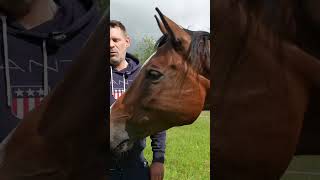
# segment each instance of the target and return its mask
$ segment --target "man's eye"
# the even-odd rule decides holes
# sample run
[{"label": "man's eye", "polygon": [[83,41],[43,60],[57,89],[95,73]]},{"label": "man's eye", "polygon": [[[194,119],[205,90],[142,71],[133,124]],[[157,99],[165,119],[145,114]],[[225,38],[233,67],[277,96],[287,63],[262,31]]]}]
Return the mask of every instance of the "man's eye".
[{"label": "man's eye", "polygon": [[113,42],[119,42],[121,40],[119,39],[112,39]]},{"label": "man's eye", "polygon": [[155,83],[159,82],[163,76],[164,75],[160,72],[155,70],[151,70],[147,71],[147,78],[154,82]]}]

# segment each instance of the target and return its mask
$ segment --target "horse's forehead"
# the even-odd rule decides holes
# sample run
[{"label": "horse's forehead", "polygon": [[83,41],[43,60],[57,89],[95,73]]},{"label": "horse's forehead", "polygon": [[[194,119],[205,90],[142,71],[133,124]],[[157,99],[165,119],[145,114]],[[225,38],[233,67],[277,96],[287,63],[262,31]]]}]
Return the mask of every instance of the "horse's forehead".
[{"label": "horse's forehead", "polygon": [[150,62],[150,64],[161,66],[166,66],[174,64],[181,64],[183,61],[183,56],[181,55],[172,48],[173,47],[168,46],[167,47],[163,47],[163,48],[158,50],[151,59]]}]

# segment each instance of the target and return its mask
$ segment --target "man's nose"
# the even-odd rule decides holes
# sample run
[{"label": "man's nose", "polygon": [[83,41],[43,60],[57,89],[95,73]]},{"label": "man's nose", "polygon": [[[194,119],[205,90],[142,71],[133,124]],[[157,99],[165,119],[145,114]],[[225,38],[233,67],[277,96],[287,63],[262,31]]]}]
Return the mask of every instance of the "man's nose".
[{"label": "man's nose", "polygon": [[110,48],[112,48],[116,45],[115,44],[111,39],[110,41]]}]

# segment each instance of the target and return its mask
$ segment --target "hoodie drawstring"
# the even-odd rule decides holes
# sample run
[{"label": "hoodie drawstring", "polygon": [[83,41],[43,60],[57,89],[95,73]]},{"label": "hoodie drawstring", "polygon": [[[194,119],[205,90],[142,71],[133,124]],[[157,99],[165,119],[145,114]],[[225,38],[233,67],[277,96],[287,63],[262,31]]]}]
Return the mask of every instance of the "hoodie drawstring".
[{"label": "hoodie drawstring", "polygon": [[7,25],[6,18],[5,16],[1,16],[2,26],[2,34],[4,51],[5,69],[5,74],[6,86],[6,90],[7,104],[10,108],[11,107],[12,99],[11,90],[10,73],[9,63],[8,52],[8,48],[7,31]]},{"label": "hoodie drawstring", "polygon": [[113,75],[112,68],[110,65],[110,70],[111,84],[111,91],[112,95],[114,95],[114,91],[113,82]]},{"label": "hoodie drawstring", "polygon": [[[2,29],[3,47],[4,54],[5,68],[5,72],[6,90],[7,104],[10,108],[12,104],[11,84],[10,75],[9,59],[8,54],[8,48],[7,29],[7,23],[6,18],[5,16],[1,16],[2,25]],[[44,94],[45,96],[48,95],[49,91],[48,78],[48,58],[47,51],[46,42],[44,39],[42,44],[43,58],[43,76],[44,80],[43,82],[44,90]]]},{"label": "hoodie drawstring", "polygon": [[43,80],[44,92],[44,96],[47,96],[49,91],[48,86],[49,86],[48,83],[48,58],[46,46],[46,40],[43,40],[42,46],[43,56]]},{"label": "hoodie drawstring", "polygon": [[125,78],[125,74],[123,74],[123,94],[126,90],[126,86],[125,85],[126,83]]}]

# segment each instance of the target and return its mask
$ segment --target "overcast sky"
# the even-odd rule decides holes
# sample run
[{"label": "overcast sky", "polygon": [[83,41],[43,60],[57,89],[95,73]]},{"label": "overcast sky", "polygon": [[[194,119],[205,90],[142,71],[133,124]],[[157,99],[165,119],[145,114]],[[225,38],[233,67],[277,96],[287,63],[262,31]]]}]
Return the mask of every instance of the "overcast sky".
[{"label": "overcast sky", "polygon": [[110,0],[110,13],[111,19],[120,20],[126,27],[128,32],[132,39],[133,43],[133,48],[130,48],[129,51],[133,50],[137,41],[141,40],[145,36],[151,36],[155,39],[157,39],[161,36],[161,32],[158,28],[154,15],[156,15],[155,7],[158,7],[162,13],[174,21],[178,24],[186,28],[193,30],[199,30],[210,31],[210,0],[142,0]]}]

